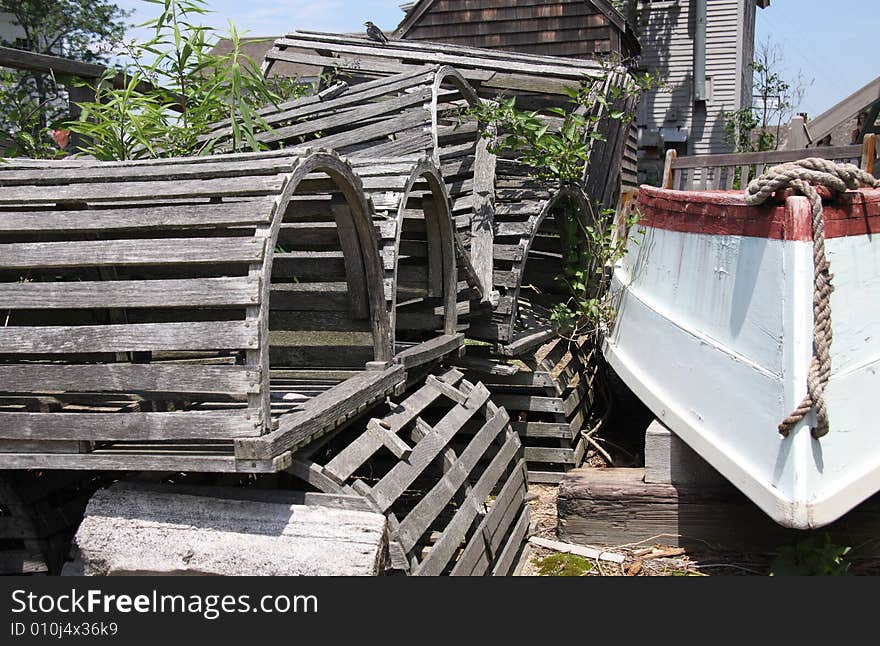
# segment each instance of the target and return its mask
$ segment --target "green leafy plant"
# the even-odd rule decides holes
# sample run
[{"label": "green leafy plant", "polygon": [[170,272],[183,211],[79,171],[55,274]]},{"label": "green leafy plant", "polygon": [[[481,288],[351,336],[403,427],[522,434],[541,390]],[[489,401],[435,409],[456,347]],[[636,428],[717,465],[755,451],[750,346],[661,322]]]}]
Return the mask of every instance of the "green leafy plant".
[{"label": "green leafy plant", "polygon": [[95,89],[95,102],[80,103],[82,118],[70,124],[71,130],[81,134],[85,140],[82,150],[102,160],[201,155],[266,148],[257,139],[258,133],[272,129],[260,115],[261,107],[307,92],[308,86],[291,82],[267,82],[257,64],[244,53],[242,35],[231,22],[227,36],[230,45],[228,53],[216,53],[214,49],[219,37],[213,28],[199,25],[200,17],[210,12],[204,0],[146,0],[159,7],[159,15],[143,25],[152,29],[153,37],[144,43],[131,42],[125,45],[132,62],[126,69],[126,83],[120,88],[110,87],[105,78]]},{"label": "green leafy plant", "polygon": [[851,548],[833,544],[827,533],[822,536],[810,536],[791,545],[782,547],[778,556],[771,565],[770,576],[843,576],[849,573],[850,563],[845,559]]},{"label": "green leafy plant", "polygon": [[[624,76],[615,62],[607,62],[601,78],[585,77],[577,87],[565,88],[570,102],[565,106],[549,107],[544,112],[517,110],[515,98],[502,97],[466,110],[463,115],[477,120],[482,126],[481,135],[490,140],[489,149],[496,155],[516,159],[526,166],[533,176],[571,189],[576,194],[584,178],[595,142],[604,139],[597,126],[604,119],[618,120],[624,124],[629,123],[634,115],[626,109],[643,92],[660,84],[658,77],[632,71]],[[589,214],[584,212],[577,200],[565,198],[557,204],[555,216],[563,223],[564,270],[558,279],[568,286],[572,298],[553,307],[551,317],[562,334],[574,336],[593,334],[610,323],[613,313],[608,292],[610,267],[625,253],[625,240],[618,236],[613,212],[588,204]],[[634,217],[623,223],[628,227],[636,223]]]}]

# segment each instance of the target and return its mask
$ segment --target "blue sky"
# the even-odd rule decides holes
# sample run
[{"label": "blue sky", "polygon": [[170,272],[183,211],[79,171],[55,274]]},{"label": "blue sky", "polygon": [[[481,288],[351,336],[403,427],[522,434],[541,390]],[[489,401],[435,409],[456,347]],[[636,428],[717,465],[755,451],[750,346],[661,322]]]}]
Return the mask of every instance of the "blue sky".
[{"label": "blue sky", "polygon": [[[814,81],[807,89],[798,111],[807,111],[812,117],[817,115],[880,74],[876,61],[880,20],[875,12],[877,0],[837,0],[830,4],[825,0],[772,0],[770,8],[758,11],[756,41],[764,41],[768,36],[782,48],[789,79],[800,73]],[[203,23],[225,28],[228,19],[233,20],[239,29],[248,31],[250,36],[275,36],[297,28],[330,31],[360,31],[365,20],[371,20],[388,31],[396,27],[403,15],[399,7],[403,0],[208,0],[215,14],[206,18]],[[137,10],[131,21],[138,24],[155,15],[155,7],[141,0],[115,0],[120,7]]]}]

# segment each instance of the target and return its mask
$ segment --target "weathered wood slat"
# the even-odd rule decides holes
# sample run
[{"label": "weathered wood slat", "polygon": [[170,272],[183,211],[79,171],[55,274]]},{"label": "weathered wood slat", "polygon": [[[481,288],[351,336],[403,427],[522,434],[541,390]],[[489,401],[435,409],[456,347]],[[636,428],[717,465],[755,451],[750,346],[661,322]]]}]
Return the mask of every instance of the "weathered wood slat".
[{"label": "weathered wood slat", "polygon": [[80,210],[3,211],[0,215],[0,232],[7,233],[25,232],[127,230],[154,230],[210,226],[237,226],[268,223],[274,209],[274,200],[269,198],[257,198],[247,201],[224,202],[217,204],[150,205],[137,208],[99,208]]},{"label": "weathered wood slat", "polygon": [[199,180],[109,183],[101,184],[74,184],[47,188],[43,186],[25,186],[7,187],[0,194],[0,204],[50,204],[62,202],[110,202],[115,201],[196,198],[216,197],[221,198],[263,196],[277,193],[283,184],[284,176],[239,177]]},{"label": "weathered wood slat", "polygon": [[194,279],[135,281],[89,281],[10,283],[0,283],[0,303],[4,309],[29,309],[142,308],[151,307],[174,308],[186,308],[243,305],[255,305],[259,302],[260,281],[246,277]]},{"label": "weathered wood slat", "polygon": [[280,127],[258,135],[258,139],[267,143],[286,140],[323,131],[330,131],[341,126],[349,126],[360,122],[387,115],[407,108],[425,103],[431,96],[430,88],[425,88],[416,92],[408,93],[396,98],[372,104],[366,104],[353,111],[310,120],[288,126]]},{"label": "weathered wood slat", "polygon": [[[383,445],[380,439],[370,434],[364,433],[338,454],[324,466],[324,472],[342,482],[347,479]],[[391,432],[396,433],[410,423],[438,398],[442,393],[429,383],[420,388],[401,403],[401,410],[392,413],[384,418],[383,422],[388,425]],[[439,379],[451,386],[456,385],[462,378],[462,374],[454,369],[445,373]]]},{"label": "weathered wood slat", "polygon": [[258,436],[261,430],[259,413],[252,409],[216,411],[187,411],[164,413],[28,413],[0,412],[0,439],[35,440],[75,440],[84,441],[129,440],[149,441],[158,440],[229,439]]},{"label": "weathered wood slat", "polygon": [[464,346],[464,334],[453,334],[451,335],[441,335],[399,353],[395,356],[394,361],[408,369],[440,358],[457,351]]},{"label": "weathered wood slat", "polygon": [[527,489],[524,465],[521,461],[514,469],[495,499],[488,514],[484,517],[458,559],[452,573],[454,575],[471,575],[478,567],[485,571],[491,561],[488,551],[496,551],[512,519],[505,518],[509,509],[517,509],[524,497]]},{"label": "weathered wood slat", "polygon": [[464,405],[458,404],[448,413],[441,420],[424,439],[417,444],[408,461],[395,464],[391,469],[371,490],[372,497],[382,511],[387,510],[394,502],[418,476],[430,462],[434,460],[458,431],[488,400],[489,392],[479,383],[470,393]]},{"label": "weathered wood slat", "polygon": [[486,499],[495,487],[502,474],[520,449],[520,441],[512,432],[474,486],[467,499],[459,508],[445,529],[444,533],[434,545],[425,559],[419,565],[415,573],[424,576],[436,576],[441,574],[465,538],[466,534]]},{"label": "weathered wood slat", "polygon": [[151,391],[174,393],[259,393],[259,371],[242,366],[179,365],[155,363],[151,364],[116,364],[70,365],[36,364],[0,365],[0,387],[5,392],[36,392],[69,391],[92,392],[128,392]]},{"label": "weathered wood slat", "polygon": [[99,184],[115,182],[127,182],[203,180],[221,178],[234,178],[246,175],[253,178],[259,175],[275,175],[293,170],[296,157],[271,157],[260,159],[247,159],[201,164],[167,164],[147,166],[97,165],[78,167],[67,167],[63,163],[40,169],[6,170],[0,174],[0,187],[23,186],[43,186],[45,191],[52,192],[54,187],[72,184]]},{"label": "weathered wood slat", "polygon": [[312,438],[315,434],[335,425],[340,418],[353,413],[361,406],[398,387],[405,379],[403,366],[393,366],[383,371],[368,371],[348,380],[310,400],[300,411],[283,416],[278,420],[278,429],[262,437],[236,442],[236,455],[241,459],[265,459],[291,449]]},{"label": "weathered wood slat", "polygon": [[[169,452],[163,453],[92,453],[83,454],[18,453],[12,454],[0,453],[0,469],[39,469],[149,471],[188,471],[206,473],[221,472],[235,472],[238,468],[234,457],[203,455],[176,455]],[[262,465],[254,461],[251,471],[257,471]]]},{"label": "weathered wood slat", "polygon": [[431,525],[438,515],[462,486],[478,462],[505,427],[509,420],[505,411],[501,408],[476,434],[458,458],[444,474],[443,478],[427,493],[419,501],[401,522],[398,531],[398,539],[406,551],[410,551],[422,535]]},{"label": "weathered wood slat", "polygon": [[49,267],[116,266],[195,264],[257,262],[263,258],[265,243],[264,239],[249,237],[231,237],[227,238],[178,238],[143,240],[125,240],[15,243],[0,245],[0,268],[19,269]]},{"label": "weathered wood slat", "polygon": [[183,350],[242,349],[257,349],[257,328],[244,321],[172,323],[88,326],[5,327],[0,335],[0,353],[42,354]]}]

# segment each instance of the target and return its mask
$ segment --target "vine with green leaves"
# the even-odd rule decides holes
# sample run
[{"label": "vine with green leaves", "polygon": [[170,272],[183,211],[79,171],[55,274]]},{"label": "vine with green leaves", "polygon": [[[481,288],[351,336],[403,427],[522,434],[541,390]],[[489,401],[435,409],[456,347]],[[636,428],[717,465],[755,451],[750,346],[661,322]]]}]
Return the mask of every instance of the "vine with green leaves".
[{"label": "vine with green leaves", "polygon": [[[467,109],[466,114],[480,122],[482,135],[489,140],[489,150],[498,156],[517,160],[529,169],[533,176],[555,184],[559,189],[570,188],[572,194],[578,194],[595,142],[604,139],[597,126],[604,119],[617,120],[624,126],[632,121],[633,115],[624,107],[633,104],[641,93],[658,85],[658,79],[650,74],[622,73],[619,66],[607,63],[602,78],[585,77],[578,86],[565,88],[569,101],[567,106],[551,107],[542,112],[518,110],[515,97],[503,97]],[[615,212],[584,200],[586,214],[579,201],[567,196],[556,204],[564,230],[559,233],[564,245],[563,271],[557,279],[569,287],[570,298],[554,307],[550,317],[562,335],[572,338],[595,337],[613,321],[614,311],[610,298],[610,267],[624,255],[627,246],[624,237],[618,235]],[[631,216],[623,224],[627,229],[635,224],[637,217]]]}]

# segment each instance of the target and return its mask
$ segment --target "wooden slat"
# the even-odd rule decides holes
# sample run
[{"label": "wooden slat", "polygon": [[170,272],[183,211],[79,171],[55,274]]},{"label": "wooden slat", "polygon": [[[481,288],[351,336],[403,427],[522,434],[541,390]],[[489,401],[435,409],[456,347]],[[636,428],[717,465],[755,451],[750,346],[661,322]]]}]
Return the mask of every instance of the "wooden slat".
[{"label": "wooden slat", "polygon": [[491,509],[479,525],[458,559],[451,573],[453,575],[471,575],[484,573],[491,563],[491,554],[496,552],[511,523],[522,509],[527,486],[525,479],[524,464],[520,462],[505,483],[492,505]]},{"label": "wooden slat", "polygon": [[[336,455],[332,460],[325,465],[324,471],[341,482],[346,480],[383,445],[379,439],[370,434],[364,433]],[[383,418],[383,423],[387,425],[393,433],[397,433],[418,416],[441,395],[440,391],[432,385],[427,383],[401,402],[398,410]],[[438,379],[451,386],[455,386],[462,378],[462,374],[458,371],[453,369],[443,375]]]},{"label": "wooden slat", "polygon": [[0,232],[95,231],[99,230],[170,229],[203,226],[236,226],[268,223],[274,208],[274,199],[258,198],[246,201],[224,202],[217,204],[183,204],[171,206],[164,205],[146,206],[138,208],[113,208],[77,210],[0,211]]},{"label": "wooden slat", "polygon": [[259,372],[244,366],[179,365],[155,363],[151,364],[117,364],[71,365],[40,364],[0,365],[0,390],[7,392],[37,393],[59,391],[100,392],[129,392],[154,391],[172,393],[259,393]]},{"label": "wooden slat", "polygon": [[399,353],[395,356],[394,361],[408,369],[443,357],[458,350],[465,345],[464,334],[453,334],[451,335],[441,335]]},{"label": "wooden slat", "polygon": [[219,278],[139,281],[110,281],[96,282],[88,281],[9,283],[0,283],[0,303],[4,309],[29,309],[144,308],[148,307],[181,308],[244,305],[254,305],[259,302],[260,284],[258,280],[245,277],[232,278]]},{"label": "wooden slat", "polygon": [[258,349],[257,328],[243,321],[160,323],[121,325],[86,326],[6,327],[0,335],[0,353],[25,354],[29,353],[42,354],[148,351],[235,349]]},{"label": "wooden slat", "polygon": [[260,417],[256,411],[248,409],[237,410],[173,412],[169,413],[35,413],[0,412],[0,439],[31,440],[68,440],[91,441],[118,440],[165,440],[228,439],[257,436],[261,431]]},{"label": "wooden slat", "polygon": [[472,489],[467,499],[458,509],[452,519],[447,525],[441,537],[432,547],[431,551],[421,563],[415,573],[424,576],[436,576],[441,574],[465,538],[468,531],[487,497],[491,494],[503,472],[520,449],[520,442],[517,436],[511,433],[502,448],[495,456]]},{"label": "wooden slat", "polygon": [[159,164],[147,166],[137,166],[105,164],[80,167],[66,165],[62,162],[43,168],[0,171],[0,187],[21,186],[43,186],[45,191],[52,193],[56,187],[72,184],[99,184],[117,182],[127,182],[205,180],[220,178],[240,178],[247,175],[255,182],[260,175],[275,175],[293,170],[295,157],[271,157],[262,159],[243,159],[200,164]]},{"label": "wooden slat", "polygon": [[354,127],[357,123],[384,116],[412,106],[423,104],[431,97],[431,88],[423,88],[416,92],[403,94],[402,96],[371,104],[367,103],[354,110],[328,116],[274,129],[258,135],[258,139],[267,143],[287,140],[297,137],[323,131],[328,131],[341,127]]},{"label": "wooden slat", "polygon": [[285,175],[278,176],[234,177],[216,179],[169,181],[136,181],[95,184],[73,184],[48,188],[44,186],[20,186],[8,187],[0,192],[0,204],[50,204],[62,202],[100,202],[134,200],[161,200],[214,197],[218,198],[262,196],[278,193],[283,185]]},{"label": "wooden slat", "polygon": [[16,243],[0,245],[0,268],[19,269],[48,267],[117,266],[257,262],[262,259],[265,246],[264,239],[251,237],[231,237],[227,238],[178,238],[143,240],[124,240]]},{"label": "wooden slat", "polygon": [[[84,454],[66,454],[32,453],[0,454],[0,469],[29,469],[96,470],[151,471],[188,471],[205,473],[212,472],[236,472],[238,465],[234,457],[228,456],[174,454],[159,452],[153,454],[141,452],[128,454],[122,453],[93,453]],[[263,464],[255,462],[250,465],[243,465],[255,473]]]},{"label": "wooden slat", "polygon": [[758,164],[775,164],[812,157],[820,157],[826,159],[860,159],[862,154],[861,145],[821,147],[791,150],[784,150],[748,153],[735,153],[715,155],[696,155],[673,158],[671,165],[672,169],[695,169],[725,166],[736,166]]},{"label": "wooden slat", "polygon": [[473,417],[489,398],[489,391],[479,383],[471,392],[464,405],[457,405],[438,422],[427,436],[417,444],[407,462],[398,462],[391,469],[372,489],[371,495],[381,510],[386,511],[446,446],[451,439],[469,419]]},{"label": "wooden slat", "polygon": [[500,409],[474,436],[458,458],[445,472],[442,479],[427,493],[419,501],[401,522],[398,531],[398,539],[406,552],[411,550],[419,539],[466,481],[471,472],[498,435],[503,431],[509,421],[506,411]]},{"label": "wooden slat", "polygon": [[397,387],[405,380],[405,374],[402,366],[393,366],[383,371],[368,371],[351,378],[311,399],[300,411],[282,416],[279,420],[277,430],[262,437],[249,440],[243,440],[236,443],[236,455],[242,459],[264,459],[276,456],[295,447],[328,428],[332,428],[340,418],[357,411],[359,407],[382,396],[388,391]]}]

